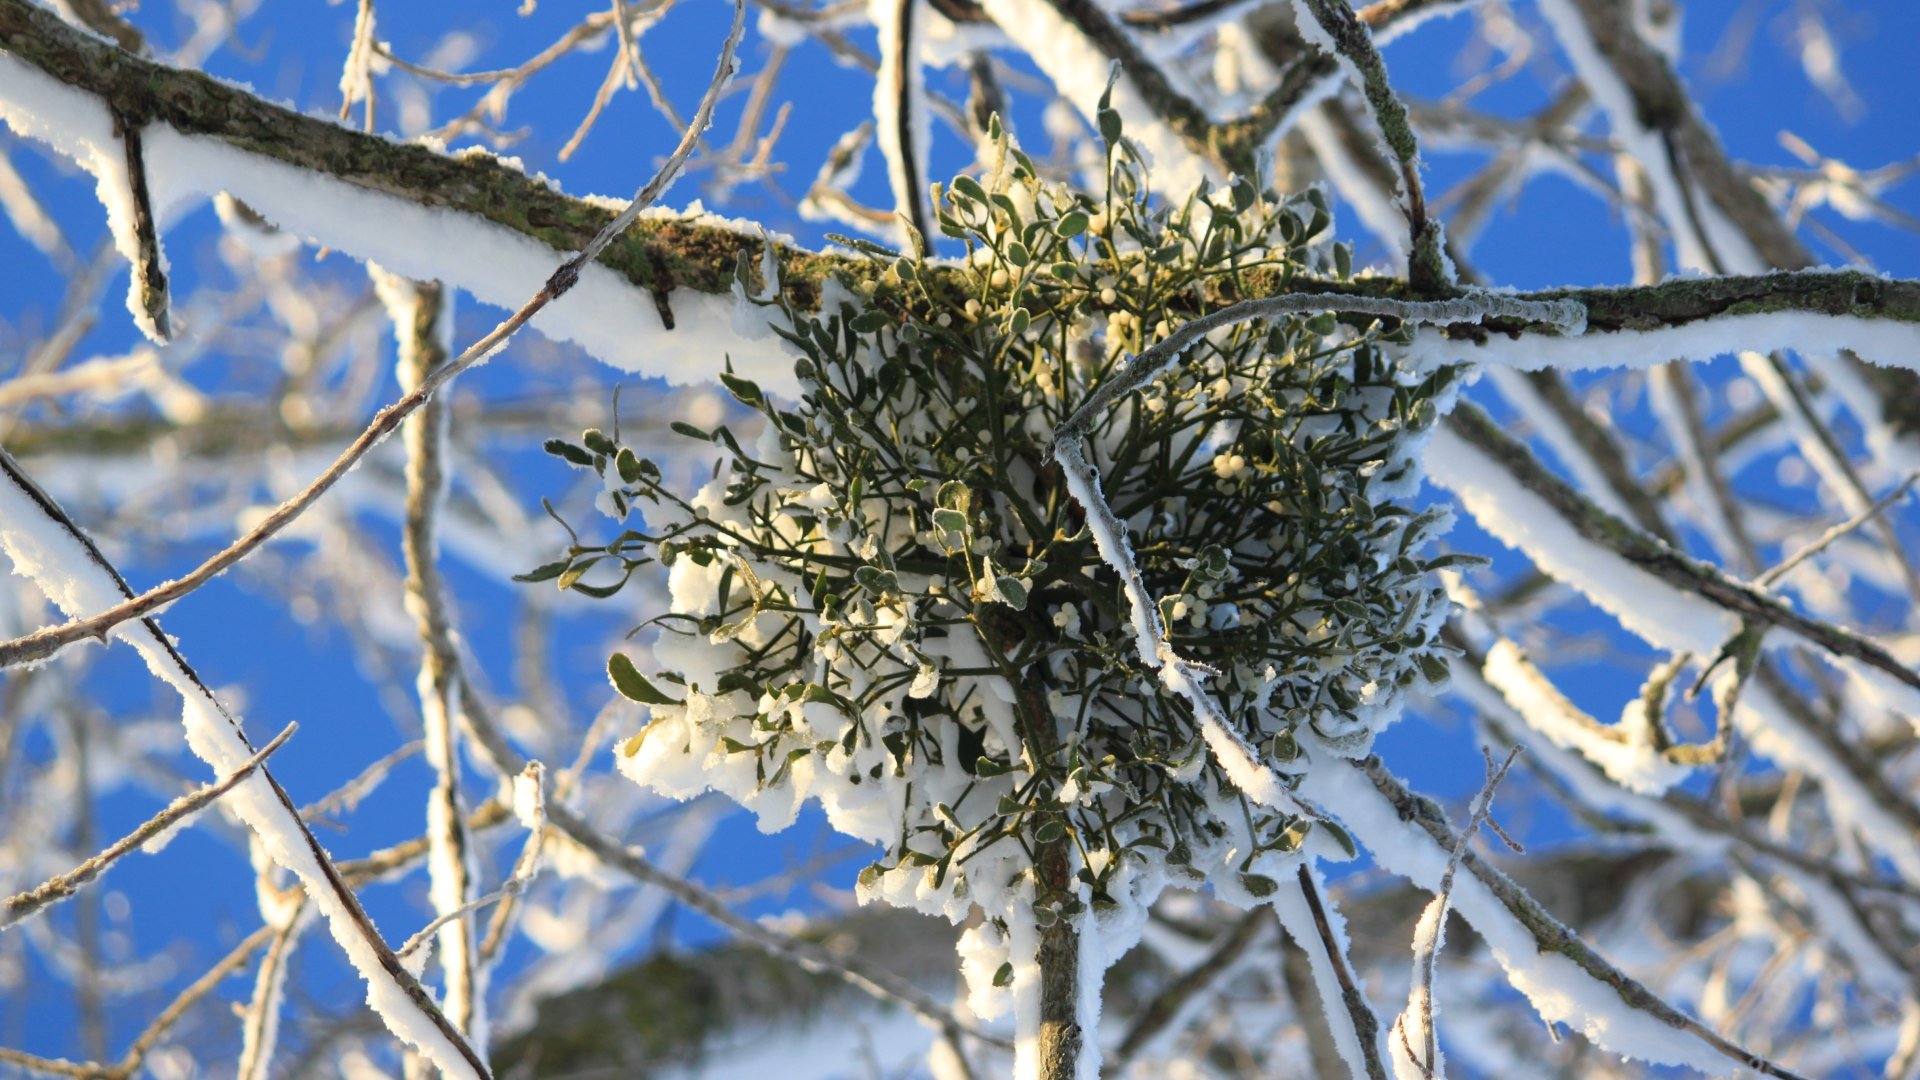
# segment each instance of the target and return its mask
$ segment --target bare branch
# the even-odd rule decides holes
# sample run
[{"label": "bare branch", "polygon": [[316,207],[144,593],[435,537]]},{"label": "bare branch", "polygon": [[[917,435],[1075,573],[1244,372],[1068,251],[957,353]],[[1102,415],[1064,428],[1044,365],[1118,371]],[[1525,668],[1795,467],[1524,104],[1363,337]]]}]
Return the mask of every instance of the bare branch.
[{"label": "bare branch", "polygon": [[114,861],[169,830],[207,806],[250,777],[259,766],[291,737],[299,726],[291,723],[242,766],[219,781],[177,799],[126,836],[72,870],[48,880],[35,888],[10,897],[0,915],[0,930],[72,896],[111,866]]}]

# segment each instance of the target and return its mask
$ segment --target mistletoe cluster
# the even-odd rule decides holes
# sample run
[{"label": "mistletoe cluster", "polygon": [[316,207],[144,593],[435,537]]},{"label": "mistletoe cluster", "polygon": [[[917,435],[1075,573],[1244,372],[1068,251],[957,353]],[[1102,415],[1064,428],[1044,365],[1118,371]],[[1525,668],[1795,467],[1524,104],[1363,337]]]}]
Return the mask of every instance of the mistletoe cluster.
[{"label": "mistletoe cluster", "polygon": [[[1172,206],[1149,202],[1136,154],[1111,137],[1106,192],[1095,197],[1048,183],[1004,137],[987,176],[935,189],[939,227],[966,255],[945,261],[846,240],[870,261],[816,312],[782,310],[804,393],[780,402],[731,374],[726,387],[765,421],[756,439],[676,425],[683,436],[717,445],[724,462],[708,485],[684,495],[650,462],[598,431],[548,449],[603,477],[606,507],[627,529],[603,546],[578,544],[530,577],[607,595],[582,577],[594,566],[664,566],[672,608],[648,621],[659,630],[646,663],[614,655],[609,672],[622,694],[651,706],[652,721],[620,747],[620,767],[637,781],[676,797],[720,789],[778,829],[815,798],[839,831],[883,845],[885,855],[860,877],[863,894],[959,918],[973,901],[1001,920],[1140,911],[1171,875],[1245,901],[1264,895],[1315,829],[1351,849],[1332,824],[1274,812],[1246,801],[1207,755],[1188,708],[1139,662],[1120,579],[1101,559],[1046,447],[1057,425],[1125,360],[1208,308],[1299,272],[1346,278],[1351,256],[1323,239],[1330,220],[1318,190],[1284,201],[1243,180]],[[1242,733],[1285,775],[1307,768],[1302,738],[1357,754],[1392,716],[1404,691],[1445,679],[1436,631],[1446,603],[1421,552],[1444,518],[1400,505],[1418,482],[1412,455],[1456,373],[1406,371],[1387,350],[1399,329],[1318,316],[1217,331],[1158,383],[1098,420],[1086,442],[1180,653],[1217,671],[1210,685]],[[1067,887],[1043,885],[1032,869],[1046,846],[1066,846],[1074,877]]]}]

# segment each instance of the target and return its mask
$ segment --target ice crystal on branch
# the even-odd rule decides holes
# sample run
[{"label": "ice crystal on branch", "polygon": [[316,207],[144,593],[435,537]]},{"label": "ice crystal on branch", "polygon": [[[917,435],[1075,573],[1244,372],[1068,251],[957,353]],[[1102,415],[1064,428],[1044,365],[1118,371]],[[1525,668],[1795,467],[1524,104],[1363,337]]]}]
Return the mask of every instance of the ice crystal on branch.
[{"label": "ice crystal on branch", "polygon": [[[605,596],[642,567],[664,566],[672,610],[649,619],[658,631],[649,659],[611,658],[615,687],[651,708],[652,721],[620,747],[620,768],[638,782],[675,797],[718,789],[756,812],[768,831],[789,825],[803,800],[817,799],[837,830],[881,845],[885,854],[860,877],[862,895],[959,919],[977,902],[993,920],[985,937],[1066,918],[1104,931],[1114,957],[1169,879],[1248,903],[1267,895],[1316,832],[1351,849],[1335,825],[1252,804],[1208,755],[1189,708],[1140,662],[1126,597],[1046,451],[1053,433],[1099,383],[1222,297],[1244,296],[1247,271],[1347,275],[1350,259],[1323,238],[1330,221],[1318,191],[1284,201],[1243,181],[1172,207],[1148,200],[1138,157],[1115,139],[1104,192],[1092,196],[1042,182],[1026,157],[1001,138],[998,164],[984,181],[960,176],[938,195],[938,226],[966,255],[950,262],[858,244],[871,261],[819,314],[784,309],[803,395],[785,403],[730,375],[728,389],[765,421],[756,440],[676,424],[684,437],[713,442],[725,458],[710,484],[685,495],[656,466],[598,430],[548,449],[604,479],[606,507],[627,529],[603,546],[578,544],[530,577]],[[1179,654],[1214,671],[1210,688],[1242,735],[1288,778],[1310,768],[1300,736],[1358,754],[1396,713],[1405,691],[1445,679],[1437,628],[1448,604],[1422,551],[1445,517],[1403,505],[1418,482],[1413,454],[1451,390],[1456,370],[1414,371],[1395,360],[1394,328],[1318,315],[1228,327],[1206,337],[1170,373],[1093,424],[1086,441]],[[1065,848],[1071,876],[1051,883],[1035,869],[1049,845]],[[969,963],[1005,983],[1014,969]]]}]

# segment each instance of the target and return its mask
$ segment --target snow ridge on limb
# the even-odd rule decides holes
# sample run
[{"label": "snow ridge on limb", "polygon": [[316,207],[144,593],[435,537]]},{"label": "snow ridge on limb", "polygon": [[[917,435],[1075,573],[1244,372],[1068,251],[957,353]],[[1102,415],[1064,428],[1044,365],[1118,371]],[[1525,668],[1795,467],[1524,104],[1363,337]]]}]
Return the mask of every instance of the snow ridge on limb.
[{"label": "snow ridge on limb", "polygon": [[1344,917],[1324,901],[1324,880],[1310,862],[1304,862],[1297,868],[1297,888],[1278,890],[1272,900],[1273,909],[1282,926],[1308,960],[1314,986],[1322,1002],[1325,1019],[1339,1056],[1354,1076],[1377,1080],[1388,1080],[1381,1052],[1379,1023],[1366,997],[1364,983],[1359,980],[1349,959],[1349,940]]},{"label": "snow ridge on limb", "polygon": [[[1594,951],[1576,933],[1552,917],[1507,876],[1469,851],[1461,859],[1468,873],[1455,879],[1451,904],[1485,940],[1512,985],[1521,990],[1544,1020],[1577,1028],[1593,1043],[1610,1052],[1656,1064],[1679,1065],[1716,1075],[1724,1074],[1730,1062],[1767,1076],[1792,1080],[1800,1076],[1731,1042],[1668,1003]],[[1326,754],[1323,766],[1307,771],[1301,790],[1321,803],[1337,810],[1341,820],[1383,868],[1426,889],[1437,889],[1459,839],[1436,804],[1406,789],[1376,758],[1348,763]]]},{"label": "snow ridge on limb", "polygon": [[[66,646],[88,638],[101,638],[119,624],[145,616],[184,596],[239,561],[298,517],[447,383],[466,370],[487,360],[538,313],[571,291],[597,259],[671,185],[712,119],[713,108],[736,69],[736,50],[744,31],[744,0],[735,0],[733,22],[707,92],[675,151],[618,215],[606,222],[588,243],[554,270],[530,300],[458,356],[425,372],[413,389],[378,412],[359,436],[308,486],[279,505],[239,539],[180,578],[86,616],[76,615],[71,621],[0,644],[0,668],[44,660]],[[6,99],[6,56],[0,52],[0,115]],[[8,30],[8,0],[0,0],[0,35]]]},{"label": "snow ridge on limb", "polygon": [[[274,860],[297,876],[367,987],[367,1003],[398,1038],[419,1049],[449,1077],[485,1080],[490,1070],[382,938],[333,863],[269,771],[262,766],[228,793],[228,805],[246,822]],[[16,572],[33,580],[60,608],[72,612],[98,610],[133,592],[91,540],[4,451],[0,451],[0,548],[7,552]],[[139,652],[152,671],[181,695],[188,746],[222,774],[240,771],[255,755],[235,719],[225,710],[152,618],[144,617],[116,632]]]},{"label": "snow ridge on limb", "polygon": [[1159,672],[1163,685],[1189,702],[1207,744],[1235,784],[1257,803],[1273,808],[1302,811],[1277,772],[1260,758],[1255,748],[1232,726],[1203,684],[1211,670],[1180,658],[1170,644],[1164,619],[1145,585],[1125,527],[1103,496],[1099,474],[1087,457],[1084,440],[1097,416],[1177,363],[1188,349],[1210,332],[1248,322],[1310,312],[1333,311],[1434,324],[1469,323],[1492,317],[1532,321],[1576,334],[1584,325],[1585,311],[1578,303],[1560,300],[1539,303],[1500,293],[1474,293],[1447,300],[1413,301],[1364,296],[1286,295],[1246,301],[1187,321],[1171,335],[1131,360],[1095,392],[1056,430],[1050,448],[1073,498],[1082,507],[1102,558],[1123,580],[1140,661]]},{"label": "snow ridge on limb", "polygon": [[1525,552],[1547,574],[1575,586],[1632,632],[1662,649],[1712,656],[1750,620],[1801,638],[1850,675],[1857,675],[1896,708],[1920,722],[1920,676],[1877,643],[1850,630],[1800,614],[1773,593],[1735,579],[1644,534],[1592,504],[1544,467],[1475,406],[1463,404],[1438,428],[1426,459],[1428,476],[1457,495],[1473,516],[1502,542]]},{"label": "snow ridge on limb", "polygon": [[[154,220],[164,221],[200,199],[227,192],[280,230],[418,280],[443,280],[493,305],[514,309],[546,279],[557,259],[584,247],[619,211],[608,199],[575,199],[483,152],[451,153],[360,132],[260,100],[241,88],[125,53],[24,0],[0,0],[0,118],[18,133],[50,144],[94,173],[118,249],[135,266],[161,267],[155,243],[151,260],[142,256],[140,209],[119,131],[137,133]],[[729,352],[737,369],[770,384],[790,375],[791,361],[770,329],[740,319],[730,288],[739,254],[754,259],[766,244],[758,228],[707,214],[651,214],[580,269],[577,290],[542,313],[538,328],[622,369],[689,382],[711,377],[714,356]],[[815,300],[831,260],[790,250],[786,285],[796,294]],[[151,335],[159,278],[142,272],[131,304]]]},{"label": "snow ridge on limb", "polygon": [[924,70],[920,57],[923,11],[919,10],[924,0],[872,0],[871,13],[881,48],[880,69],[875,79],[874,109],[879,145],[886,160],[897,216],[920,240],[905,239],[907,248],[930,237],[927,200],[927,164],[930,140]]}]

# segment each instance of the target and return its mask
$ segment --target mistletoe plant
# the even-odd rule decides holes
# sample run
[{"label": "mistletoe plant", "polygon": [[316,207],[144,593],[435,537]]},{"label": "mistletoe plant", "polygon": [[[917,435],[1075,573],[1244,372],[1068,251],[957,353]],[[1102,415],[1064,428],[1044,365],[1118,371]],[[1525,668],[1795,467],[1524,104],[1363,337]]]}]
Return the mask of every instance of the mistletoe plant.
[{"label": "mistletoe plant", "polygon": [[[676,424],[679,433],[723,452],[714,480],[690,494],[674,489],[657,466],[598,430],[548,449],[603,478],[603,504],[626,530],[527,575],[602,596],[582,575],[664,566],[671,609],[654,615],[650,658],[611,657],[612,682],[653,717],[618,749],[622,771],[672,797],[722,790],[778,830],[813,798],[839,831],[880,845],[885,854],[860,876],[861,895],[960,919],[976,904],[987,917],[964,945],[977,1010],[997,1012],[1011,983],[1026,1015],[1044,937],[1058,926],[1079,942],[1080,994],[1136,935],[1147,907],[1170,879],[1249,905],[1268,895],[1314,836],[1353,850],[1333,823],[1251,802],[1207,750],[1191,708],[1141,663],[1127,597],[1049,453],[1051,436],[1096,387],[1221,298],[1250,295],[1249,277],[1349,276],[1350,252],[1324,240],[1330,219],[1318,190],[1283,200],[1243,180],[1172,206],[1149,201],[1138,155],[1109,127],[1106,191],[1092,196],[1049,183],[1004,136],[986,176],[934,188],[940,228],[966,256],[946,261],[845,240],[871,260],[816,312],[782,309],[804,392],[785,402],[730,374],[726,387],[764,421],[755,439]],[[1436,630],[1447,604],[1421,551],[1445,517],[1402,505],[1418,482],[1412,454],[1453,385],[1457,370],[1409,371],[1383,347],[1400,330],[1321,314],[1225,327],[1196,341],[1186,363],[1094,420],[1083,440],[1179,655],[1212,671],[1210,690],[1240,737],[1286,779],[1308,767],[1302,738],[1359,754],[1411,690],[1443,681],[1447,668]]]}]

